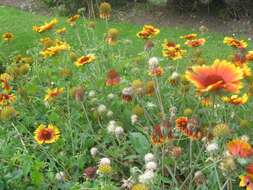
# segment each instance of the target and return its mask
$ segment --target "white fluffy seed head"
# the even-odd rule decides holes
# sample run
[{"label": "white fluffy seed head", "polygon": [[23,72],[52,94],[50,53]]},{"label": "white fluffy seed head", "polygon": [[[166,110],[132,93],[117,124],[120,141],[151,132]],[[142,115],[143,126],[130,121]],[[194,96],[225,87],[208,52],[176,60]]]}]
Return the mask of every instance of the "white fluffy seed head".
[{"label": "white fluffy seed head", "polygon": [[207,144],[206,149],[207,152],[216,152],[214,151],[218,150],[218,144],[214,142],[212,143]]},{"label": "white fluffy seed head", "polygon": [[149,171],[145,171],[142,175],[138,176],[140,177],[138,178],[140,183],[149,183],[154,177],[154,172],[150,170]]},{"label": "white fluffy seed head", "polygon": [[152,69],[158,66],[159,62],[158,58],[157,57],[154,57],[150,58],[148,62],[150,70],[151,69]]},{"label": "white fluffy seed head", "polygon": [[113,93],[109,93],[111,94],[107,94],[109,95],[107,96],[109,100],[111,100],[115,98],[115,95]]},{"label": "white fluffy seed head", "polygon": [[115,134],[116,136],[120,136],[124,133],[124,129],[123,128],[119,126],[120,127],[116,127],[115,130]]},{"label": "white fluffy seed head", "polygon": [[90,150],[90,154],[94,157],[97,155],[98,151],[99,150],[95,147],[92,147]]},{"label": "white fluffy seed head", "polygon": [[61,171],[57,173],[56,172],[55,179],[59,181],[64,181],[66,178],[66,176],[64,172],[63,171]]},{"label": "white fluffy seed head", "polygon": [[99,113],[103,113],[106,112],[107,109],[105,105],[101,104],[98,106],[98,111]]},{"label": "white fluffy seed head", "polygon": [[94,97],[96,93],[94,92],[96,91],[93,90],[89,91],[88,97],[89,96],[90,97]]},{"label": "white fluffy seed head", "polygon": [[135,114],[131,116],[131,121],[132,125],[133,125],[138,122],[138,116]]},{"label": "white fluffy seed head", "polygon": [[127,87],[123,89],[122,92],[123,95],[130,95],[130,97],[133,93],[133,91],[132,87]]},{"label": "white fluffy seed head", "polygon": [[105,157],[101,159],[100,160],[99,164],[102,165],[110,165],[111,163],[110,159]]},{"label": "white fluffy seed head", "polygon": [[147,162],[145,166],[146,170],[152,170],[153,171],[157,169],[157,165],[156,162],[152,161],[148,162]]},{"label": "white fluffy seed head", "polygon": [[145,163],[147,163],[155,160],[155,158],[153,154],[151,153],[147,153],[144,157]]},{"label": "white fluffy seed head", "polygon": [[110,110],[109,110],[106,115],[108,116],[106,117],[112,117],[113,116],[113,112]]}]

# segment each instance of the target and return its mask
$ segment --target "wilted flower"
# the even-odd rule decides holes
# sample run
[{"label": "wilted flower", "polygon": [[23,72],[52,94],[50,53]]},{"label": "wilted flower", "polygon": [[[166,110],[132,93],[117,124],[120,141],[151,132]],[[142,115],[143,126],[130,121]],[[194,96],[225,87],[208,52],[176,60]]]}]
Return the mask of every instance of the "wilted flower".
[{"label": "wilted flower", "polygon": [[0,119],[3,120],[8,120],[12,119],[16,117],[18,113],[17,112],[12,106],[6,106],[1,109],[0,110]]},{"label": "wilted flower", "polygon": [[144,157],[145,163],[151,162],[155,160],[155,156],[151,153],[147,153],[147,155],[146,153]]},{"label": "wilted flower", "polygon": [[59,172],[57,172],[55,176],[55,179],[59,181],[65,181],[67,178],[65,172],[61,171]]},{"label": "wilted flower", "polygon": [[107,109],[105,105],[101,104],[100,104],[97,109],[97,111],[101,114],[105,112],[106,112]]},{"label": "wilted flower", "polygon": [[167,142],[173,138],[172,131],[172,127],[170,122],[168,121],[164,121],[160,124],[155,126],[153,129],[151,136],[151,140],[153,144],[159,144],[157,145],[163,144]]},{"label": "wilted flower", "polygon": [[96,175],[97,169],[96,167],[89,167],[85,169],[84,168],[83,176],[86,178],[90,179],[94,179]]},{"label": "wilted flower", "polygon": [[157,163],[153,161],[148,162],[146,163],[145,168],[146,170],[150,170],[153,171],[157,169]]},{"label": "wilted flower", "polygon": [[133,91],[132,87],[127,87],[123,89],[122,92],[122,97],[124,101],[128,102],[132,100],[133,92]]},{"label": "wilted flower", "polygon": [[228,136],[231,132],[231,131],[228,125],[226,124],[218,124],[213,128],[212,133],[215,137]]},{"label": "wilted flower", "polygon": [[218,149],[219,148],[217,143],[215,142],[211,142],[213,143],[208,143],[206,147],[206,151],[211,153],[217,151]]},{"label": "wilted flower", "polygon": [[148,62],[150,70],[151,69],[157,67],[159,65],[159,61],[157,57],[151,57]]},{"label": "wilted flower", "polygon": [[138,122],[139,117],[135,114],[133,115],[131,115],[131,121],[132,125],[133,125]]},{"label": "wilted flower", "polygon": [[81,86],[77,87],[75,87],[71,89],[71,93],[73,97],[76,101],[82,101],[84,98],[85,92],[83,87]]},{"label": "wilted flower", "polygon": [[102,2],[99,7],[99,12],[101,20],[102,19],[109,19],[111,17],[111,13],[112,9],[110,4],[106,2]]},{"label": "wilted flower", "polygon": [[205,182],[205,178],[204,174],[200,171],[196,171],[198,172],[195,172],[194,176],[194,180],[197,186],[203,184]]},{"label": "wilted flower", "polygon": [[116,85],[120,83],[120,79],[121,80],[119,75],[115,69],[110,69],[107,74],[107,78],[105,82],[107,86],[112,86]]},{"label": "wilted flower", "polygon": [[119,137],[124,134],[124,129],[122,127],[118,126],[119,127],[116,127],[114,132],[115,132],[116,137]]},{"label": "wilted flower", "polygon": [[116,45],[117,44],[117,40],[119,32],[116,28],[111,28],[110,30],[109,28],[106,38],[106,42],[110,45]]}]

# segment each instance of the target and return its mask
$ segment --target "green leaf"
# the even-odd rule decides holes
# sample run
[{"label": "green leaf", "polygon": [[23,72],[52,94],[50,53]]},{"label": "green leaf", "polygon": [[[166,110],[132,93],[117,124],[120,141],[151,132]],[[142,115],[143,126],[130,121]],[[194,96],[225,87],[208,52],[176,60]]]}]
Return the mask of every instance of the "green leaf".
[{"label": "green leaf", "polygon": [[132,132],[134,133],[130,133],[129,138],[130,138],[130,142],[135,150],[135,151],[141,155],[144,155],[150,151],[150,144],[146,137],[142,134],[137,132]]}]

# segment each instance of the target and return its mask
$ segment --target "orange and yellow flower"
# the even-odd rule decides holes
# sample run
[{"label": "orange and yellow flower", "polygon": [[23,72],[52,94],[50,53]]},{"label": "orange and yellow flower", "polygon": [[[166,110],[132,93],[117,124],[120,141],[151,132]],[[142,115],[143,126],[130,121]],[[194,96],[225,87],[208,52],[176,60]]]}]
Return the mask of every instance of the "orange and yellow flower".
[{"label": "orange and yellow flower", "polygon": [[160,32],[160,30],[159,29],[154,27],[155,26],[149,25],[144,25],[143,30],[137,33],[137,37],[144,39],[148,39],[153,37],[159,34]]},{"label": "orange and yellow flower", "polygon": [[206,92],[213,91],[222,90],[233,93],[237,93],[242,87],[243,86],[241,81],[243,78],[243,73],[241,69],[237,67],[233,64],[225,60],[221,61],[217,59],[214,62],[211,66],[201,65],[203,66],[193,66],[190,70],[186,71],[186,79],[195,85],[196,88],[201,92]]},{"label": "orange and yellow flower", "polygon": [[86,55],[81,57],[77,59],[77,61],[75,63],[76,66],[79,67],[90,63],[94,61],[96,58],[94,54],[88,54]]},{"label": "orange and yellow flower", "polygon": [[164,74],[164,69],[160,66],[156,66],[158,67],[151,68],[149,71],[149,75],[152,76],[160,77],[161,76]]},{"label": "orange and yellow flower", "polygon": [[175,60],[182,59],[182,58],[186,51],[181,49],[180,45],[169,41],[166,41],[163,45],[163,52],[162,52],[164,57],[171,58],[173,60]]},{"label": "orange and yellow flower", "polygon": [[235,38],[231,37],[225,37],[223,43],[229,46],[236,48],[243,49],[241,48],[246,48],[248,46],[247,42],[243,41],[244,40],[239,40]]},{"label": "orange and yellow flower", "polygon": [[250,144],[245,140],[240,139],[236,139],[234,140],[230,140],[232,141],[228,142],[227,147],[228,150],[231,155],[234,156],[243,158],[247,158],[253,155],[253,150]]},{"label": "orange and yellow flower", "polygon": [[0,105],[8,105],[15,102],[16,100],[16,96],[13,94],[6,94],[0,93]]},{"label": "orange and yellow flower", "polygon": [[235,105],[242,105],[246,103],[247,103],[249,97],[246,93],[242,96],[237,95],[233,95],[230,97],[222,97],[222,99],[225,103],[229,103]]},{"label": "orange and yellow flower", "polygon": [[176,120],[176,128],[183,133],[183,134],[191,139],[196,140],[200,139],[202,135],[201,131],[199,130],[197,125],[198,125],[196,120],[194,119],[190,119],[186,117],[181,117],[177,119]]},{"label": "orange and yellow flower", "polygon": [[196,38],[197,36],[197,34],[193,33],[189,34],[181,36],[180,37],[181,39],[192,40]]},{"label": "orange and yellow flower", "polygon": [[58,29],[54,32],[57,34],[63,34],[67,32],[67,30],[64,26],[63,28]]},{"label": "orange and yellow flower", "polygon": [[55,45],[44,49],[44,50],[39,53],[45,58],[51,57],[57,54],[62,51],[68,50],[70,49],[70,45],[68,43],[58,40],[57,39]]},{"label": "orange and yellow flower", "polygon": [[249,61],[253,61],[253,51],[248,51],[248,53],[246,55],[246,60]]},{"label": "orange and yellow flower", "polygon": [[44,101],[49,102],[53,101],[54,99],[64,92],[64,88],[52,88],[54,89],[49,89],[47,90],[47,94],[45,96]]},{"label": "orange and yellow flower", "polygon": [[7,92],[11,90],[11,87],[9,83],[13,78],[8,74],[6,73],[4,73],[0,75],[0,81],[2,84],[2,89]]},{"label": "orange and yellow flower", "polygon": [[12,40],[13,40],[14,36],[11,32],[7,32],[3,34],[2,37],[4,41],[8,42]]},{"label": "orange and yellow flower", "polygon": [[35,129],[34,135],[35,135],[34,137],[37,143],[42,144],[50,144],[55,142],[59,139],[60,135],[60,133],[59,129],[55,126],[51,124],[48,125],[48,126],[41,124],[41,126],[40,124],[36,130]]},{"label": "orange and yellow flower", "polygon": [[251,163],[247,165],[246,170],[246,175],[243,175],[239,176],[240,180],[239,186],[241,187],[245,187],[246,189],[247,190],[253,190],[253,164]]},{"label": "orange and yellow flower", "polygon": [[185,46],[186,45],[189,47],[198,47],[204,45],[206,41],[206,39],[202,38],[198,39],[188,40],[185,42]]},{"label": "orange and yellow flower", "polygon": [[155,126],[153,129],[151,136],[151,140],[152,144],[159,145],[163,144],[171,140],[172,139],[173,139],[172,131],[172,127],[169,121],[166,121],[160,124]]},{"label": "orange and yellow flower", "polygon": [[49,30],[53,28],[58,22],[58,20],[56,19],[51,20],[48,24],[47,21],[44,25],[40,26],[33,26],[33,30],[39,33],[41,33]]},{"label": "orange and yellow flower", "polygon": [[73,16],[71,16],[68,20],[67,18],[67,23],[68,23],[72,26],[76,24],[76,21],[81,17],[79,16],[81,15],[77,14]]}]

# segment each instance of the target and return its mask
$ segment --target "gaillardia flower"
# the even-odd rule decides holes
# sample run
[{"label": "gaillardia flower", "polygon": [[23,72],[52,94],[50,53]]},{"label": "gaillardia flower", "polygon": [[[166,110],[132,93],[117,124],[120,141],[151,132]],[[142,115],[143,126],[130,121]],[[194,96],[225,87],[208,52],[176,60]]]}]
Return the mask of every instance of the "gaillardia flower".
[{"label": "gaillardia flower", "polygon": [[11,32],[7,32],[2,35],[3,40],[7,42],[11,41],[14,37],[14,36]]},{"label": "gaillardia flower", "polygon": [[234,156],[243,158],[247,158],[253,155],[253,150],[250,144],[245,140],[240,139],[236,139],[234,140],[230,140],[232,141],[228,142],[227,147],[228,150],[231,155]]},{"label": "gaillardia flower", "polygon": [[172,126],[169,121],[165,121],[160,124],[155,126],[153,129],[151,136],[151,140],[152,144],[160,145],[165,143],[167,142],[173,138],[172,131]]},{"label": "gaillardia flower", "polygon": [[202,133],[198,127],[198,123],[196,119],[190,119],[186,117],[178,117],[180,118],[176,119],[176,128],[186,136],[190,138],[191,139],[196,140],[201,138],[202,134]]},{"label": "gaillardia flower", "polygon": [[188,40],[185,42],[185,46],[186,45],[190,47],[198,47],[204,45],[206,41],[206,39],[202,38],[198,39]]},{"label": "gaillardia flower", "polygon": [[94,54],[88,54],[84,56],[83,56],[78,59],[77,60],[75,63],[76,66],[79,67],[90,63],[94,61],[96,58]]},{"label": "gaillardia flower", "polygon": [[240,96],[236,94],[237,95],[233,95],[230,97],[222,97],[222,99],[225,103],[229,103],[235,105],[242,105],[246,103],[247,103],[249,97],[246,93],[242,96]]},{"label": "gaillardia flower", "polygon": [[203,66],[193,66],[190,70],[186,71],[186,79],[195,85],[196,88],[201,92],[206,92],[218,90],[222,90],[233,93],[237,93],[242,88],[242,84],[241,80],[243,79],[243,74],[242,70],[231,63],[225,60],[221,61],[217,59],[214,62],[211,66],[201,65]]},{"label": "gaillardia flower", "polygon": [[235,38],[231,37],[225,37],[223,43],[229,46],[236,48],[241,48],[239,49],[244,48],[246,48],[248,44],[244,41],[243,40],[239,40]]},{"label": "gaillardia flower", "polygon": [[239,186],[241,187],[245,187],[246,189],[247,190],[253,190],[253,163],[251,163],[247,165],[246,170],[246,174],[244,175],[239,176],[240,180]]},{"label": "gaillardia flower", "polygon": [[49,102],[53,101],[55,98],[64,92],[64,88],[55,88],[53,89],[48,89],[47,92],[46,97],[45,95],[44,101]]},{"label": "gaillardia flower", "polygon": [[68,19],[67,18],[67,23],[68,23],[72,26],[73,26],[77,23],[75,22],[81,17],[79,16],[81,15],[77,14],[73,16]]},{"label": "gaillardia flower", "polygon": [[149,25],[144,25],[143,30],[137,33],[137,37],[144,39],[148,39],[153,37],[159,34],[160,32],[160,30],[159,29],[154,27],[155,26]]},{"label": "gaillardia flower", "polygon": [[56,19],[51,20],[48,24],[47,21],[44,25],[40,26],[33,26],[33,30],[39,33],[41,33],[51,29],[58,23],[58,20]]},{"label": "gaillardia flower", "polygon": [[59,139],[60,135],[60,133],[59,129],[55,126],[51,124],[50,124],[47,126],[46,126],[42,124],[41,125],[40,124],[36,130],[35,129],[34,135],[35,135],[34,137],[37,143],[42,144],[50,144],[55,142]]},{"label": "gaillardia flower", "polygon": [[164,57],[171,58],[169,59],[175,60],[182,59],[182,58],[186,51],[181,49],[180,45],[179,44],[175,44],[170,42],[165,42],[163,45],[163,50],[162,52]]},{"label": "gaillardia flower", "polygon": [[57,54],[62,51],[68,50],[70,49],[70,45],[68,43],[58,40],[56,40],[56,42],[54,46],[48,47],[46,48],[42,51],[39,53],[45,58],[51,57]]},{"label": "gaillardia flower", "polygon": [[192,40],[196,38],[197,36],[197,34],[193,33],[192,34],[188,34],[186,35],[180,36],[181,39]]}]

